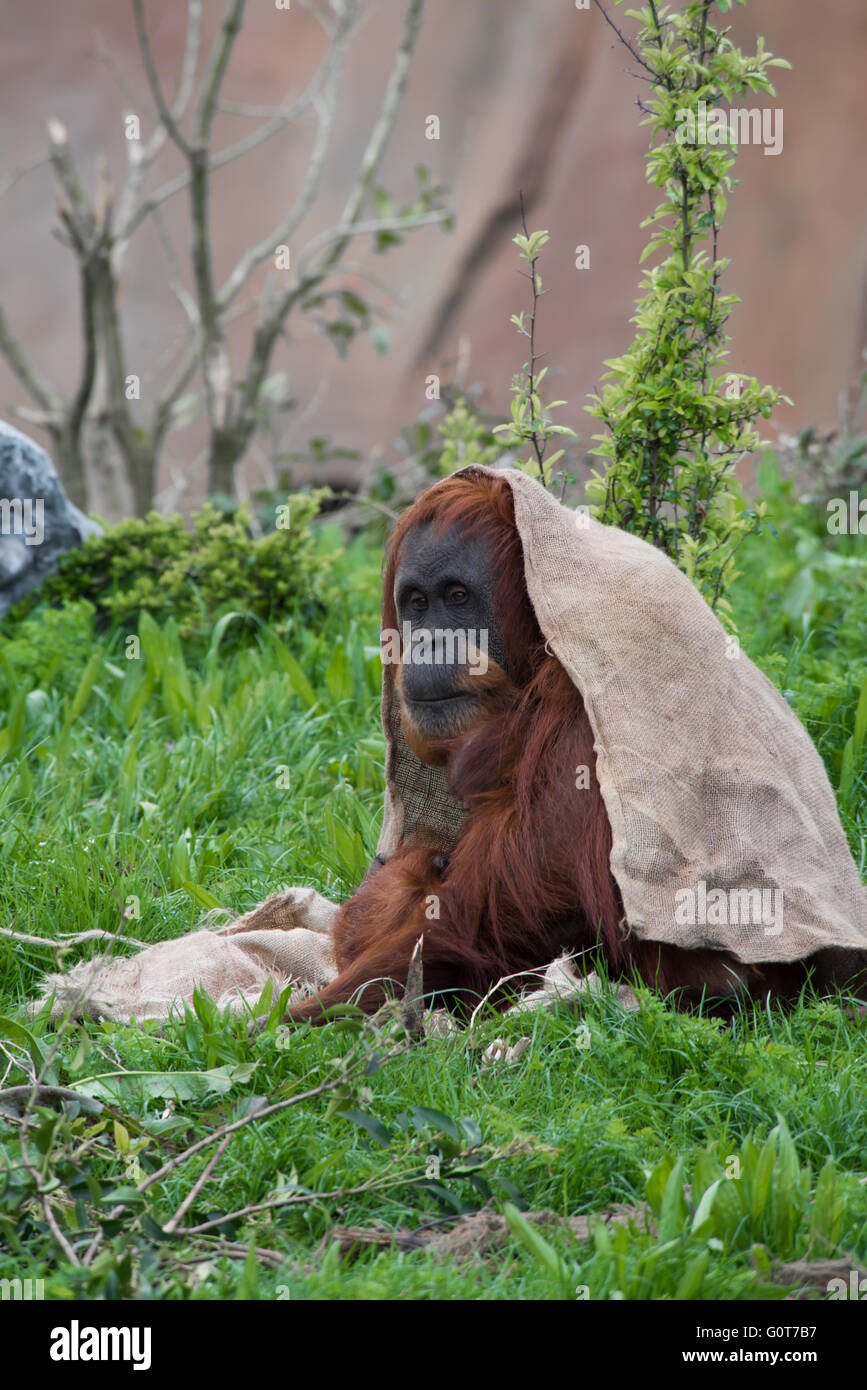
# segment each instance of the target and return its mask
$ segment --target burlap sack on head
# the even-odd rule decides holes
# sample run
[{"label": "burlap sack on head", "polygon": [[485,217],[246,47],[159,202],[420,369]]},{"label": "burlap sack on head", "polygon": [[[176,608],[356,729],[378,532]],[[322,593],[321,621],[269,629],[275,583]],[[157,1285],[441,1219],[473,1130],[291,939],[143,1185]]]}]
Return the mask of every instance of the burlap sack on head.
[{"label": "burlap sack on head", "polygon": [[[512,469],[498,473],[512,488],[529,594],[548,644],[580,691],[593,729],[599,782],[613,833],[611,868],[622,895],[627,926],[639,937],[686,947],[727,949],[745,963],[800,960],[827,946],[867,949],[867,895],[847,845],[824,766],[804,727],[774,686],[742,652],[735,653],[721,625],[692,583],[659,550],[633,536],[570,511],[533,479]],[[378,851],[386,855],[409,836],[449,851],[458,836],[462,817],[441,769],[425,767],[410,752],[402,736],[391,665],[384,667],[382,718],[387,740],[385,817]],[[489,469],[467,468],[463,474],[492,473]]]},{"label": "burlap sack on head", "polygon": [[51,999],[51,1017],[96,1018],[126,1023],[146,1019],[166,1020],[192,1001],[194,990],[205,990],[222,1010],[244,1011],[256,1003],[270,978],[275,998],[286,985],[296,985],[289,1002],[296,1003],[313,989],[329,982],[336,974],[329,933],[338,906],[308,887],[296,887],[274,895],[238,920],[144,948],[137,956],[114,960],[101,956],[78,964],[69,973],[47,975],[42,997],[30,1006],[33,1013]]}]

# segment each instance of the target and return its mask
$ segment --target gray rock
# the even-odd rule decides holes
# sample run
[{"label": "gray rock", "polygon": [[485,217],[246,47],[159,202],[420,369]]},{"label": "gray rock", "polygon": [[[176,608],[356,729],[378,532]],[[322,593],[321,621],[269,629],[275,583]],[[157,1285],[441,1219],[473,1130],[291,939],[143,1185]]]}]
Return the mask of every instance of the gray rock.
[{"label": "gray rock", "polygon": [[58,569],[60,559],[68,551],[79,546],[89,535],[102,533],[102,527],[88,518],[68,500],[49,455],[31,439],[5,422],[0,421],[0,617],[16,602]]}]

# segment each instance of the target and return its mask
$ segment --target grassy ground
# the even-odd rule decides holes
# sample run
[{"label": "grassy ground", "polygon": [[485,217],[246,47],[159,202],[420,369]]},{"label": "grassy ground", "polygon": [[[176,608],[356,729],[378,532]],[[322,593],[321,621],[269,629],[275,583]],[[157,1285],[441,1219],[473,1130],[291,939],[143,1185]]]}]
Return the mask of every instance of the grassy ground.
[{"label": "grassy ground", "polygon": [[[218,1016],[208,1000],[163,1031],[92,1023],[56,1034],[22,1007],[59,956],[54,946],[0,938],[0,1087],[41,1079],[104,1098],[102,1114],[44,1106],[23,1150],[19,1120],[0,1111],[0,1277],[44,1279],[46,1296],[373,1298],[590,1298],[783,1296],[769,1278],[773,1262],[838,1254],[867,1260],[867,1035],[833,1004],[807,999],[793,1014],[747,1013],[730,1028],[703,1017],[680,1017],[648,995],[634,1016],[602,996],[581,1023],[567,1013],[482,1021],[472,1032],[398,1051],[393,1029],[374,1034],[357,1024],[285,1034],[273,1026],[251,1043],[244,1020]],[[214,903],[240,913],[285,883],[308,883],[336,899],[349,894],[374,852],[381,810],[383,742],[378,723],[378,553],[360,543],[336,561],[345,599],[315,630],[264,631],[233,648],[231,622],[214,630],[211,650],[183,651],[168,628],[144,625],[142,661],[127,661],[121,632],[96,634],[86,605],[36,612],[7,634],[0,663],[0,924],[45,939],[94,927],[117,931],[150,942],[187,932]],[[859,692],[867,687],[867,562],[856,538],[833,543],[779,494],[778,533],[750,541],[733,597],[745,648],[784,690],[815,738],[838,796],[842,820],[863,874],[867,836],[864,747],[855,734]],[[471,1259],[374,1247],[343,1263],[329,1234],[337,1226],[413,1227],[490,1203],[509,1210],[510,1232]],[[644,1215],[583,1242],[550,1224],[541,1235],[515,1213],[546,1208],[568,1217],[617,1204],[637,1206]],[[248,1114],[258,1097],[286,1108],[240,1127],[202,1183],[213,1145],[181,1161],[193,1142]],[[531,1044],[516,1065],[486,1065],[485,1044],[527,1035]],[[100,948],[83,945],[61,954],[64,967]],[[295,1097],[330,1080],[332,1090],[300,1102]],[[174,1234],[165,1225],[192,1193]]]}]

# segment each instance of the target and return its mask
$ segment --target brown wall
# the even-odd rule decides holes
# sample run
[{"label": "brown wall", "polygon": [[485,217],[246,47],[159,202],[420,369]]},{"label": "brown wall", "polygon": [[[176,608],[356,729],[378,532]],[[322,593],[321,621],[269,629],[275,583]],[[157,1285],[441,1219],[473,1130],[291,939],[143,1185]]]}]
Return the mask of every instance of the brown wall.
[{"label": "brown wall", "polygon": [[[274,364],[289,367],[294,396],[319,403],[294,425],[293,449],[314,432],[393,458],[393,436],[424,407],[424,378],[430,371],[452,376],[461,338],[471,354],[468,380],[486,383],[485,407],[501,411],[523,344],[507,320],[524,302],[513,245],[519,187],[526,193],[531,226],[548,228],[553,238],[542,267],[549,294],[541,306],[539,333],[568,406],[559,416],[587,437],[595,426],[581,408],[599,378],[602,361],[626,348],[639,275],[637,259],[647,235],[638,225],[657,200],[643,177],[647,137],[634,102],[641,85],[624,71],[630,61],[597,11],[578,11],[566,0],[430,0],[406,99],[382,179],[399,199],[413,191],[412,165],[425,161],[436,178],[452,185],[458,227],[450,237],[435,228],[414,233],[404,247],[369,263],[407,296],[385,358],[359,340],[342,363],[306,320],[295,320]],[[757,32],[795,67],[777,74],[778,96],[748,103],[784,108],[784,150],[777,158],[743,148],[720,251],[733,259],[726,285],[745,300],[732,317],[732,364],[782,388],[795,401],[773,423],[782,430],[835,421],[838,395],[856,373],[867,337],[867,179],[865,175],[867,9],[862,0],[752,0],[732,18],[737,41],[749,45]],[[60,117],[86,176],[103,150],[118,182],[126,160],[119,113],[126,106],[151,120],[128,6],[123,0],[1,0],[0,177],[45,152],[45,118]],[[68,252],[51,236],[57,195],[45,168],[20,180],[0,203],[1,301],[29,352],[51,378],[67,388],[75,382],[78,360],[77,289]],[[274,225],[299,186],[312,133],[304,124],[219,173],[215,186],[217,274],[224,276],[243,247]],[[304,239],[335,220],[378,104],[404,9],[395,0],[373,7],[350,58],[322,197],[302,230]],[[321,32],[299,2],[283,13],[269,0],[252,0],[224,90],[235,101],[277,104],[288,87],[303,88],[322,48]],[[164,251],[152,227],[135,241],[124,281],[130,370],[140,371],[146,399],[161,380],[156,370],[184,322],[166,283]],[[185,16],[181,0],[151,0],[155,50],[170,91],[182,50]],[[195,427],[171,438],[161,480],[190,473],[184,506],[202,490],[201,434]],[[167,206],[165,220],[185,266],[187,226],[183,193]],[[132,92],[124,98],[109,67],[94,56],[97,30]],[[0,364],[0,411],[27,397]],[[245,117],[219,117],[217,146],[252,128]],[[233,326],[232,345],[240,364],[252,329],[248,315]],[[223,14],[222,0],[204,0],[209,39]],[[265,476],[256,451],[245,462],[245,480],[253,487]],[[591,270],[572,268],[577,243],[591,246]],[[440,116],[441,140],[424,140],[424,119]],[[180,166],[170,149],[156,183]]]}]

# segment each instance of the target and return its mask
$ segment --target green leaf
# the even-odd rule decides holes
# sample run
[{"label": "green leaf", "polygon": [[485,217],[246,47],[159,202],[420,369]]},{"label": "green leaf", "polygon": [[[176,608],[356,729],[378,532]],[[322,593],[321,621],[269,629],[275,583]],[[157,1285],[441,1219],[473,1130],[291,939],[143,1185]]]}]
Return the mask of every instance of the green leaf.
[{"label": "green leaf", "polygon": [[375,1116],[359,1111],[348,1109],[340,1110],[341,1117],[350,1121],[366,1131],[373,1140],[385,1148],[389,1148],[393,1136],[390,1130]]},{"label": "green leaf", "polygon": [[706,1248],[690,1262],[679,1282],[674,1296],[677,1301],[688,1300],[694,1298],[700,1287],[707,1269],[710,1262],[710,1252]]},{"label": "green leaf", "polygon": [[866,675],[861,687],[856,713],[853,738],[854,744],[854,753],[859,755],[863,746],[867,732],[867,677]]},{"label": "green leaf", "polygon": [[751,1185],[751,1214],[754,1224],[760,1224],[767,1214],[776,1152],[777,1131],[773,1129],[761,1149]]},{"label": "green leaf", "polygon": [[672,1170],[672,1160],[666,1155],[647,1176],[645,1192],[652,1209],[658,1217],[661,1213],[663,1198],[668,1180]]},{"label": "green leaf", "polygon": [[722,1183],[727,1180],[724,1178],[718,1178],[705,1189],[694,1214],[691,1225],[691,1230],[694,1234],[710,1218],[716,1195]]},{"label": "green leaf", "polygon": [[565,1263],[549,1242],[545,1240],[535,1225],[529,1223],[516,1207],[510,1203],[504,1205],[504,1213],[509,1229],[531,1255],[563,1285],[568,1284],[568,1271]]},{"label": "green leaf", "polygon": [[194,902],[207,911],[220,910],[225,907],[216,898],[203,887],[186,878],[182,885]]},{"label": "green leaf", "polygon": [[142,1099],[187,1101],[204,1099],[214,1094],[224,1094],[234,1087],[244,1085],[252,1076],[259,1063],[224,1065],[207,1071],[188,1071],[166,1072],[142,1071],[108,1072],[70,1084],[72,1090],[96,1099],[126,1101]]},{"label": "green leaf", "polygon": [[289,679],[289,683],[292,690],[306,708],[312,708],[317,702],[318,698],[314,689],[306,675],[295,658],[285,645],[277,637],[273,638],[274,647],[279,663]]},{"label": "green leaf", "polygon": [[442,1131],[460,1145],[463,1141],[464,1136],[461,1126],[451,1117],[437,1110],[425,1107],[413,1107],[410,1112],[413,1123],[420,1128],[429,1126]]},{"label": "green leaf", "polygon": [[659,1232],[661,1241],[668,1241],[679,1234],[688,1215],[688,1210],[683,1191],[684,1162],[682,1158],[678,1158],[667,1180],[662,1199],[659,1223]]},{"label": "green leaf", "polygon": [[90,695],[103,663],[103,647],[98,647],[91,656],[80,679],[75,695],[67,712],[65,722],[65,727],[69,727],[79,718],[87,704]]}]

